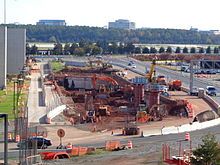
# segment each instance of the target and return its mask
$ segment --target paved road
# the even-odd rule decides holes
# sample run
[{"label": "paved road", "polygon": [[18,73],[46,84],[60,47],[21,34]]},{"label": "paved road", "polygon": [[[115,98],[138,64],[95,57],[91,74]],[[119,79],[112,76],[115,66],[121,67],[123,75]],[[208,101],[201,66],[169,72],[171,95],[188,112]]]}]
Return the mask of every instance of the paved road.
[{"label": "paved road", "polygon": [[[159,74],[165,75],[168,79],[178,79],[182,81],[183,82],[183,86],[188,87],[189,87],[190,82],[189,73],[183,73],[160,67],[161,66],[156,66],[156,73]],[[220,91],[220,82],[218,83],[214,82],[209,79],[204,79],[194,78],[194,86],[198,87],[199,88],[206,88],[206,86],[210,85],[214,85],[219,93]],[[149,70],[151,63],[149,62],[143,62],[135,60],[135,63],[137,67],[135,70],[141,72],[141,73],[145,73],[147,66],[148,70]],[[120,57],[122,58],[112,58],[107,60],[109,60],[113,63],[122,65],[126,67],[128,66],[128,62],[134,59],[130,59],[125,57]],[[216,101],[220,103],[220,95],[219,94],[216,96],[211,97]]]}]

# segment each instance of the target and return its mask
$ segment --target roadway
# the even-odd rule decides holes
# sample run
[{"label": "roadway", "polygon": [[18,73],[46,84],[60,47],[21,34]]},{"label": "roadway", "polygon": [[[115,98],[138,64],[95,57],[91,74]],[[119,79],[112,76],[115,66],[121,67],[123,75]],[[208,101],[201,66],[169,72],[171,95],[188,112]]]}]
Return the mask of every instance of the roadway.
[{"label": "roadway", "polygon": [[[190,80],[190,74],[188,73],[177,71],[171,70],[163,67],[157,66],[155,68],[157,74],[160,74],[165,75],[168,81],[174,79],[178,79],[182,81],[183,85],[184,86],[189,88]],[[150,69],[151,62],[144,62],[136,60],[132,59],[134,58],[120,57],[122,58],[107,58],[105,59],[111,62],[111,63],[120,65],[126,67],[128,67],[128,64],[130,60],[135,61],[136,67],[134,70],[139,72],[143,74],[145,74],[146,68]],[[194,77],[194,79],[193,83],[195,87],[202,88],[206,89],[206,86],[213,85],[216,87],[218,93],[219,93],[220,91],[220,82],[218,83],[215,82],[215,84],[212,80],[208,79],[204,79]],[[218,94],[217,95],[212,97],[215,101],[220,102],[220,95]]]}]

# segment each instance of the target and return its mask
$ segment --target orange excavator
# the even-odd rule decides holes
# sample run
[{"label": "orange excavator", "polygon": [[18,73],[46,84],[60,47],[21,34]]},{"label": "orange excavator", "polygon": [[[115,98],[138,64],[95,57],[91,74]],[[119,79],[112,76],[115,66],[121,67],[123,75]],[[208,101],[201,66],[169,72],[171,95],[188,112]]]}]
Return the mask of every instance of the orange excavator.
[{"label": "orange excavator", "polygon": [[107,81],[108,82],[115,86],[118,85],[117,81],[112,78],[108,76],[103,75],[99,76],[101,75],[97,76],[95,73],[92,77],[92,81],[93,87],[95,90],[97,83],[96,84],[97,80]]}]

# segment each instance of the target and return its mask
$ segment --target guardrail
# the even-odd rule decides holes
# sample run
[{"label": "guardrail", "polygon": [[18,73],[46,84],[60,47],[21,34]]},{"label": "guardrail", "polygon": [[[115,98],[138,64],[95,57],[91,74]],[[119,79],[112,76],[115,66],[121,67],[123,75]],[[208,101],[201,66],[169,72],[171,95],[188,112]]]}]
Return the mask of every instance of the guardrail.
[{"label": "guardrail", "polygon": [[161,127],[161,129],[158,129],[156,132],[154,129],[154,132],[144,131],[143,132],[143,136],[146,137],[154,135],[159,135],[176,134],[186,132],[188,132],[204,129],[211,127],[216,126],[220,124],[220,118],[216,119],[214,119],[209,121],[203,122],[202,123],[196,122],[191,123],[178,126]]}]

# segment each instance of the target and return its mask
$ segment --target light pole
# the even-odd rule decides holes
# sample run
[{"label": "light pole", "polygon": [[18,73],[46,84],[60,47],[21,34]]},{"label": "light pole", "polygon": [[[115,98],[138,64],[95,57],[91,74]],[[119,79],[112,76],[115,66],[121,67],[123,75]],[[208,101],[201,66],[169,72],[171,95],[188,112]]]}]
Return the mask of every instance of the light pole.
[{"label": "light pole", "polygon": [[6,0],[4,0],[4,24],[6,24]]}]

